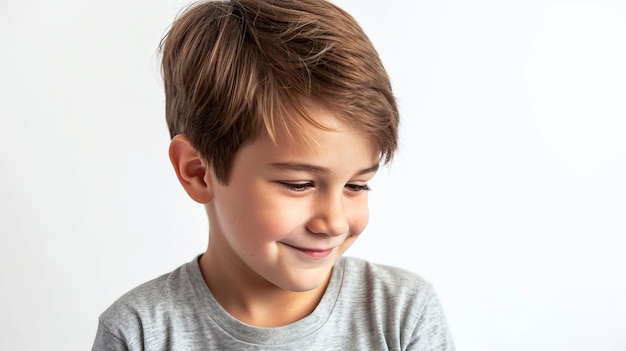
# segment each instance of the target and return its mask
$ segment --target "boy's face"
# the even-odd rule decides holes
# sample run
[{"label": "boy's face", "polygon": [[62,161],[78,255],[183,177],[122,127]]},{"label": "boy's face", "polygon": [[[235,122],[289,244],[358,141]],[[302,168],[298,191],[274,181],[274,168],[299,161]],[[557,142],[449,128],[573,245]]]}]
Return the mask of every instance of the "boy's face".
[{"label": "boy's face", "polygon": [[317,288],[326,283],[334,264],[364,229],[368,221],[368,182],[378,169],[379,151],[376,144],[353,128],[341,122],[330,111],[314,110],[313,115],[323,124],[335,130],[325,131],[313,126],[305,127],[302,133],[314,141],[308,143],[283,137],[278,133],[275,145],[265,133],[243,147],[235,154],[227,186],[212,181],[213,200],[207,204],[210,226],[209,252],[230,277],[271,284],[287,291],[306,291]]}]

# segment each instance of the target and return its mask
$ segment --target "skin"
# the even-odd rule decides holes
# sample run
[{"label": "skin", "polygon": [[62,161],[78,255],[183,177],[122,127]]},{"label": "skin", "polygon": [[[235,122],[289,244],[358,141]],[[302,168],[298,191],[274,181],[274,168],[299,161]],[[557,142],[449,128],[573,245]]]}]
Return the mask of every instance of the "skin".
[{"label": "skin", "polygon": [[332,129],[327,131],[308,124],[301,131],[312,143],[278,134],[274,143],[266,133],[243,145],[235,154],[227,185],[220,184],[211,170],[183,135],[175,136],[170,147],[170,156],[180,182],[192,199],[205,205],[209,220],[209,246],[200,260],[201,271],[209,289],[226,311],[244,323],[262,327],[274,327],[292,323],[310,314],[318,304],[327,286],[334,264],[364,229],[368,221],[367,183],[374,175],[378,167],[379,151],[376,144],[354,128],[341,122],[332,112],[320,109],[311,109],[318,121]]}]

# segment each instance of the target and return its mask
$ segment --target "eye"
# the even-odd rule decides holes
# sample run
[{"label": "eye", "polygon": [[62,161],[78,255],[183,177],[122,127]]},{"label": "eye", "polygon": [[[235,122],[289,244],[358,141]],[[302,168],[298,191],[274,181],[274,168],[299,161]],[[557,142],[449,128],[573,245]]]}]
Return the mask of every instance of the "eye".
[{"label": "eye", "polygon": [[344,186],[347,188],[347,189],[354,192],[369,191],[371,190],[369,186],[366,184],[351,184],[349,183]]},{"label": "eye", "polygon": [[298,192],[302,192],[314,187],[314,184],[310,182],[278,182],[280,185],[286,188],[291,191]]}]

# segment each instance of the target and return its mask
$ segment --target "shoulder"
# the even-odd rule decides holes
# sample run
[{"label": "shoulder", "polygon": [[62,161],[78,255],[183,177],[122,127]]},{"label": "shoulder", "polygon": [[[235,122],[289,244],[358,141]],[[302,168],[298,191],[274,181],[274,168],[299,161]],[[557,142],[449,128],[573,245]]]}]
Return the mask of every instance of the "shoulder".
[{"label": "shoulder", "polygon": [[158,277],[142,284],[125,293],[111,304],[101,315],[100,319],[111,324],[123,323],[123,319],[127,317],[129,312],[137,312],[142,310],[148,306],[153,305],[162,299],[162,292],[170,273]]},{"label": "shoulder", "polygon": [[382,264],[373,263],[362,259],[346,256],[343,260],[343,272],[342,295],[350,299],[361,300],[365,305],[375,306],[373,311],[369,308],[370,312],[376,312],[402,320],[418,320],[425,308],[434,295],[434,290],[432,284],[417,274],[405,269]]},{"label": "shoulder", "polygon": [[403,295],[408,294],[414,297],[421,297],[425,298],[434,292],[432,284],[422,277],[415,273],[402,268],[370,262],[365,260],[353,257],[343,257],[344,277],[344,281],[347,285],[356,284],[364,284],[375,291],[387,295]]},{"label": "shoulder", "polygon": [[169,324],[172,319],[176,319],[176,315],[197,309],[196,297],[192,278],[194,266],[192,262],[181,266],[175,270],[142,284],[127,292],[119,298],[100,315],[99,322],[104,329],[118,338],[130,343],[146,330]]},{"label": "shoulder", "polygon": [[377,327],[382,326],[379,334],[384,334],[388,343],[396,344],[401,349],[417,349],[450,350],[454,349],[444,313],[434,288],[430,282],[413,272],[397,267],[369,262],[361,259],[346,256],[342,261],[343,272],[342,293],[342,304],[352,315],[357,314],[358,320],[367,320],[373,322]]},{"label": "shoulder", "polygon": [[165,301],[170,301],[175,298],[174,294],[181,294],[180,286],[185,285],[186,277],[185,264],[175,270],[144,283],[127,292],[116,300],[104,313],[105,316],[111,315],[120,310],[140,310],[149,306],[153,307],[157,307]]}]

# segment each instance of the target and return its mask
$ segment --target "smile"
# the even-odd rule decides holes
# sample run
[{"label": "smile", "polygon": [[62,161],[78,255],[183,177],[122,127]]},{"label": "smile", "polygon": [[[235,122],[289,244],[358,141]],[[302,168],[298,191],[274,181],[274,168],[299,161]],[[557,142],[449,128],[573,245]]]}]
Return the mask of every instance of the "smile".
[{"label": "smile", "polygon": [[309,259],[320,260],[328,257],[333,253],[335,248],[322,249],[312,248],[305,248],[294,246],[284,243],[283,244]]}]

